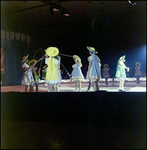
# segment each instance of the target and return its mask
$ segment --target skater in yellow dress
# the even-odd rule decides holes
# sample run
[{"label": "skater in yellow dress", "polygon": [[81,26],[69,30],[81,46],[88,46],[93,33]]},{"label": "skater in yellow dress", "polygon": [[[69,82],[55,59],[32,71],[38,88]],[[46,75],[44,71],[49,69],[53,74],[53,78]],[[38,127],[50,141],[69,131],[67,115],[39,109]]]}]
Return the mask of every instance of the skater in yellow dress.
[{"label": "skater in yellow dress", "polygon": [[45,64],[47,64],[48,65],[46,73],[45,82],[47,83],[48,91],[49,92],[56,92],[59,90],[57,89],[58,87],[56,86],[62,82],[61,78],[60,69],[59,71],[60,61],[57,59],[55,59],[55,55],[56,57],[59,53],[59,51],[57,47],[48,47],[46,50],[46,55]]}]

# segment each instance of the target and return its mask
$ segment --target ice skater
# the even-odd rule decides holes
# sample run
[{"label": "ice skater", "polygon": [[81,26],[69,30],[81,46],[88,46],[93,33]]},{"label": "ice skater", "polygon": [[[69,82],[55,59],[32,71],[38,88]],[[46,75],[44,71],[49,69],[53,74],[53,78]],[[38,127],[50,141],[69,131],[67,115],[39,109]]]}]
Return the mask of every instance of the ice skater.
[{"label": "ice skater", "polygon": [[[22,80],[22,84],[26,85],[25,86],[25,92],[33,92],[33,87],[34,81],[35,81],[32,73],[32,69],[34,66],[33,65],[31,66],[28,65],[28,59],[29,55],[23,57],[21,62],[22,64],[23,76]],[[30,87],[30,91],[29,89]]]},{"label": "ice skater", "polygon": [[121,92],[125,92],[124,89],[124,82],[126,78],[126,73],[125,68],[128,72],[129,71],[129,67],[125,67],[127,66],[123,63],[127,60],[125,60],[125,55],[121,57],[120,57],[117,63],[117,65],[115,77],[118,78],[119,82],[119,90],[117,91]]},{"label": "ice skater", "polygon": [[36,72],[38,71],[36,70],[39,68],[35,67],[34,66],[37,61],[38,60],[33,59],[29,61],[28,64],[28,65],[32,67],[32,74],[34,78],[33,88],[35,84],[36,88],[36,92],[38,92],[38,86],[40,79],[40,75],[41,74],[37,73],[41,71]]},{"label": "ice skater", "polygon": [[108,85],[108,79],[110,76],[109,71],[109,67],[108,69],[109,65],[108,64],[104,64],[103,72],[103,76],[105,79],[105,84]]},{"label": "ice skater", "polygon": [[134,65],[136,65],[135,69],[135,73],[134,76],[135,76],[137,80],[137,84],[140,84],[139,78],[140,78],[142,74],[140,70],[141,70],[140,64],[141,66],[140,62],[136,62],[136,64]]},{"label": "ice skater", "polygon": [[46,64],[48,65],[46,73],[45,81],[47,84],[48,92],[58,92],[58,84],[60,84],[62,82],[61,77],[60,71],[59,69],[60,61],[54,57],[57,56],[59,53],[59,51],[57,47],[49,47],[44,51],[46,52],[46,56],[45,63]]},{"label": "ice skater", "polygon": [[73,55],[73,60],[74,58],[75,63],[76,64],[72,65],[73,70],[70,76],[71,76],[71,78],[75,83],[75,91],[82,91],[82,89],[81,80],[85,78],[84,77],[81,70],[82,65],[80,57],[76,55]]},{"label": "ice skater", "polygon": [[100,58],[95,54],[99,53],[94,49],[96,48],[87,46],[87,48],[89,51],[90,56],[88,58],[89,64],[87,73],[86,78],[89,79],[89,85],[87,90],[88,92],[90,88],[93,83],[93,91],[99,91],[99,82],[101,78],[101,63]]}]

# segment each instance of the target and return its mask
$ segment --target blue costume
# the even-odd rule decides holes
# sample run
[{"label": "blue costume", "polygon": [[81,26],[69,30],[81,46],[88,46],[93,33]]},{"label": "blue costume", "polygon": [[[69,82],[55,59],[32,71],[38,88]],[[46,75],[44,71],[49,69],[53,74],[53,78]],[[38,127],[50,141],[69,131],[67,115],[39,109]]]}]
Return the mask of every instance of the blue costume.
[{"label": "blue costume", "polygon": [[91,83],[92,82],[96,81],[100,76],[101,78],[101,74],[100,67],[101,66],[99,57],[94,54],[92,54],[92,55],[88,57],[88,61],[90,62],[91,60],[91,66],[92,67],[88,68],[88,70],[86,78],[90,79]]},{"label": "blue costume", "polygon": [[84,77],[81,71],[81,64],[80,66],[79,62],[75,63],[72,67],[73,69],[72,78],[74,80],[79,80],[84,79]]},{"label": "blue costume", "polygon": [[88,68],[88,72],[87,73],[86,78],[89,79],[89,83],[87,91],[89,91],[89,90],[91,86],[92,83],[93,85],[94,92],[95,91],[99,91],[99,83],[101,76],[101,62],[98,56],[96,55],[94,55],[98,53],[95,49],[94,47],[87,46],[87,50],[88,49],[91,56],[88,57],[89,64]]},{"label": "blue costume", "polygon": [[76,63],[72,66],[73,70],[71,74],[72,78],[75,83],[75,91],[78,91],[78,87],[80,92],[81,90],[82,92],[82,89],[81,80],[85,78],[84,77],[81,70],[82,65],[80,57],[76,55],[73,55],[73,58],[75,62]]}]

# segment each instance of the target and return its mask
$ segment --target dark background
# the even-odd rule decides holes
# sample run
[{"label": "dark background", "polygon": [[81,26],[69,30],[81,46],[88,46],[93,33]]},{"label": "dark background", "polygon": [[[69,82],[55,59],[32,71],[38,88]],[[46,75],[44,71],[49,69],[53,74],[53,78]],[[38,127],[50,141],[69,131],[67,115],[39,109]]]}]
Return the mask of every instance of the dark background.
[{"label": "dark background", "polygon": [[[96,149],[146,149],[146,138],[145,134],[146,128],[146,92],[126,92],[125,94],[120,92],[108,92],[104,91],[94,92],[81,92],[35,93],[21,93],[13,92],[3,92],[1,97],[2,99],[2,148],[11,149],[45,149],[50,148],[57,149],[85,149],[89,148]],[[54,46],[58,47],[61,54],[72,55],[76,54],[81,57],[83,65],[82,70],[85,76],[86,72],[87,58],[89,54],[85,46],[90,46],[95,47],[101,60],[102,68],[105,63],[109,64],[111,78],[115,75],[117,61],[122,55],[126,55],[126,64],[130,69],[130,76],[134,76],[134,69],[136,61],[141,62],[143,76],[146,76],[146,1],[138,1],[136,5],[131,5],[126,1],[60,1],[61,5],[70,10],[71,16],[67,18],[60,15],[52,15],[45,9],[48,9],[48,4],[41,1],[1,1],[2,6],[1,25],[1,29],[27,34],[31,36],[31,44],[28,48],[26,41],[22,42],[23,41],[1,39],[1,47],[4,48],[5,78],[4,85],[16,85],[20,84],[22,75],[21,62],[23,56],[29,54],[29,60],[32,59],[36,52],[36,60],[42,57],[42,51],[35,52],[40,48],[45,49],[50,46]],[[74,62],[72,58],[62,57],[61,61],[70,73],[72,70],[72,65]],[[67,78],[65,70],[63,78]],[[36,64],[39,68],[40,63]]]},{"label": "dark background", "polygon": [[2,122],[1,127],[2,131],[1,136],[3,149],[146,149],[146,98],[146,92],[126,92],[125,94],[121,92],[112,92],[100,91],[98,92],[48,92],[35,93],[5,92],[2,93],[2,112],[1,116]]},{"label": "dark background", "polygon": [[[37,1],[38,5],[31,7],[30,1],[18,1],[6,2],[2,1],[2,24],[1,29],[27,34],[31,36],[31,44],[28,48],[25,42],[11,40],[7,41],[2,40],[1,43],[5,53],[5,85],[9,85],[20,84],[21,80],[22,72],[20,63],[23,56],[29,54],[29,60],[33,59],[34,55],[36,52],[35,59],[40,59],[44,53],[44,51],[36,51],[41,48],[44,50],[48,47],[54,46],[59,48],[59,53],[69,55],[78,55],[81,59],[83,64],[82,69],[84,76],[86,76],[88,62],[87,58],[89,53],[85,46],[92,46],[98,51],[98,55],[101,60],[102,68],[104,64],[108,64],[110,69],[110,76],[113,77],[115,76],[117,61],[122,55],[126,55],[126,66],[130,67],[130,72],[126,75],[129,77],[134,77],[135,70],[134,69],[136,62],[140,62],[141,66],[142,76],[146,77],[146,1],[138,1],[136,5],[131,5],[126,1],[81,1],[61,1],[57,2],[68,9],[71,13],[69,17],[58,15],[51,15],[50,12],[45,12],[49,5],[41,1]],[[61,56],[61,62],[70,74],[72,71],[73,59],[70,57]],[[60,70],[64,70],[62,77],[64,78],[68,78],[67,74],[62,65]],[[41,65],[41,61],[35,66],[43,68],[44,63],[44,59]],[[13,77],[15,81],[9,80]]]}]

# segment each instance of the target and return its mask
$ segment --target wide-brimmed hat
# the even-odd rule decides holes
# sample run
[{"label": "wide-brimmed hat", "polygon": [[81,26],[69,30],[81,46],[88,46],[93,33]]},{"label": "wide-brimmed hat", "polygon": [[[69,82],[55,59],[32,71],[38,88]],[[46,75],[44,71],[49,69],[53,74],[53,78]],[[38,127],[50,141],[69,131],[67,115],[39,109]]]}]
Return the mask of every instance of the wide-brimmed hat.
[{"label": "wide-brimmed hat", "polygon": [[33,59],[29,61],[28,63],[29,67],[32,63],[36,63],[38,61],[35,59]]},{"label": "wide-brimmed hat", "polygon": [[26,61],[29,56],[28,54],[27,56],[25,56],[23,57],[21,63],[22,61],[22,63]]},{"label": "wide-brimmed hat", "polygon": [[108,64],[104,64],[103,67],[106,68],[104,67],[109,67],[109,65]]},{"label": "wide-brimmed hat", "polygon": [[81,63],[81,60],[79,56],[75,55],[73,55],[73,59],[77,58]]},{"label": "wide-brimmed hat", "polygon": [[44,68],[42,69],[44,69],[49,66],[47,65],[46,65],[42,67]]},{"label": "wide-brimmed hat", "polygon": [[135,64],[136,66],[139,65],[140,66],[141,65],[140,62],[136,62]]},{"label": "wide-brimmed hat", "polygon": [[125,60],[125,55],[119,58],[120,62],[121,60]]},{"label": "wide-brimmed hat", "polygon": [[95,54],[99,53],[94,49],[96,48],[88,46],[87,46],[86,48],[91,52]]},{"label": "wide-brimmed hat", "polygon": [[59,53],[59,49],[56,47],[48,47],[46,50],[46,54],[51,57],[57,56]]}]

